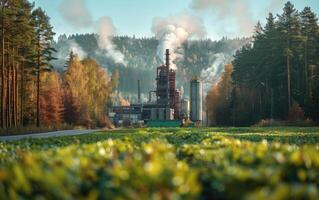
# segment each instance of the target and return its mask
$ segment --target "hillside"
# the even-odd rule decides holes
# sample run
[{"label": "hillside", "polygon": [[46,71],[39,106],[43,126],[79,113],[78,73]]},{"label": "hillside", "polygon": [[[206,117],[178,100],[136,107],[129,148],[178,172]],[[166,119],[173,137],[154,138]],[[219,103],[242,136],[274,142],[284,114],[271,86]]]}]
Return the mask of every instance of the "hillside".
[{"label": "hillside", "polygon": [[[112,59],[108,57],[99,50],[95,34],[85,34],[83,35],[70,35],[72,36],[61,35],[55,45],[57,52],[55,56],[57,59],[53,64],[55,68],[61,71],[67,60],[70,51],[73,51],[83,58],[88,57],[95,59],[111,73],[115,70],[119,70],[120,74],[119,90],[125,96],[130,99],[135,99],[135,95],[137,90],[137,79],[142,80],[142,88],[143,98],[147,98],[147,92],[154,88],[155,68],[162,64],[157,55],[157,51],[158,41],[154,38],[139,38],[124,36],[114,37],[113,41],[117,48],[124,54],[126,65],[122,64],[116,64]],[[224,64],[232,60],[234,53],[241,47],[249,42],[249,38],[230,39],[224,38],[219,41],[213,41],[209,39],[205,40],[195,40],[185,43],[179,51],[185,56],[176,63],[178,67],[177,80],[178,88],[185,88],[185,95],[188,95],[188,83],[193,75],[201,76],[205,81],[205,88],[207,88],[218,79],[223,70]]]}]

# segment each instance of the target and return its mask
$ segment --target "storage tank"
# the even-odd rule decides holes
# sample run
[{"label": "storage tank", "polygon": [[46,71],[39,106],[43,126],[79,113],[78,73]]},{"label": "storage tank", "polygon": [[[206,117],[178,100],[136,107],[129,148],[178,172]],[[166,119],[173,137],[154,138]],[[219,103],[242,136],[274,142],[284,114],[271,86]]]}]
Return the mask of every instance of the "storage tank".
[{"label": "storage tank", "polygon": [[151,111],[151,115],[150,119],[153,120],[157,120],[158,118],[158,109],[156,108],[152,108]]},{"label": "storage tank", "polygon": [[165,108],[159,108],[158,111],[158,120],[163,120],[161,121],[165,120]]},{"label": "storage tank", "polygon": [[203,88],[202,81],[197,77],[193,77],[190,84],[190,108],[190,119],[194,122],[202,121],[202,110],[203,92]]},{"label": "storage tank", "polygon": [[189,100],[187,99],[182,99],[180,103],[180,117],[183,119],[188,119],[190,114],[190,107]]}]

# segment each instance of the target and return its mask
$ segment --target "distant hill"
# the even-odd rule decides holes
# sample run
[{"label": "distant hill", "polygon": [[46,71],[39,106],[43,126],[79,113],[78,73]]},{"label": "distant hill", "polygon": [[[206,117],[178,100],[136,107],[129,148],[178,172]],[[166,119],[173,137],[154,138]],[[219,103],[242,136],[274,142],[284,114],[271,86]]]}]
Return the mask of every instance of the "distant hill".
[{"label": "distant hill", "polygon": [[[147,98],[148,91],[154,89],[155,83],[155,71],[156,67],[162,64],[161,60],[157,57],[157,49],[158,41],[154,38],[139,38],[124,36],[113,37],[113,41],[119,51],[125,55],[126,65],[114,63],[112,59],[106,56],[99,50],[95,34],[83,34],[81,35],[70,35],[72,36],[61,35],[55,45],[57,52],[55,57],[59,59],[52,63],[57,70],[62,71],[71,49],[82,57],[90,57],[95,59],[111,73],[115,70],[119,70],[120,74],[119,92],[123,93],[124,96],[132,100],[136,99],[137,85],[139,78],[142,82],[142,89],[143,97]],[[215,83],[218,79],[224,68],[224,64],[231,61],[235,52],[241,47],[252,40],[249,38],[244,38],[230,39],[224,38],[218,41],[213,41],[209,39],[205,40],[194,40],[184,43],[182,48],[179,51],[185,56],[177,62],[177,88],[185,88],[185,95],[188,96],[189,90],[189,82],[192,76],[196,75],[202,77],[205,81],[205,89],[209,88],[208,86]]]}]

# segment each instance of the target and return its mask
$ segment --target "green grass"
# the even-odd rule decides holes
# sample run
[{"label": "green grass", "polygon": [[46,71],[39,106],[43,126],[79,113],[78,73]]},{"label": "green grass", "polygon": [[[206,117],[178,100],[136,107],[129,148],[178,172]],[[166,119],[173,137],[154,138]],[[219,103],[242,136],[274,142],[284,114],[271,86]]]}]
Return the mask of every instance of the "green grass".
[{"label": "green grass", "polygon": [[140,199],[319,199],[319,128],[307,128],[279,127],[277,128],[224,128],[180,129],[176,128],[126,129],[107,132],[98,132],[93,134],[45,139],[30,139],[12,142],[0,142],[0,199]]}]

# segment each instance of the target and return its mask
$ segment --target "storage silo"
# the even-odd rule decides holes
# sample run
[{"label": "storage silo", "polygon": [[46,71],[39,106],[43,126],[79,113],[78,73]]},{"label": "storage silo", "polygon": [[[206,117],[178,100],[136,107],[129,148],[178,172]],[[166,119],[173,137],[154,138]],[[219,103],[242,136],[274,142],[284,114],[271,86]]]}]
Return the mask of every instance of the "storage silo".
[{"label": "storage silo", "polygon": [[190,84],[190,108],[190,119],[194,122],[202,121],[202,112],[203,92],[203,88],[202,81],[197,77],[193,77]]},{"label": "storage silo", "polygon": [[180,117],[183,119],[189,119],[190,111],[190,105],[189,100],[185,99],[182,99],[180,103]]}]

